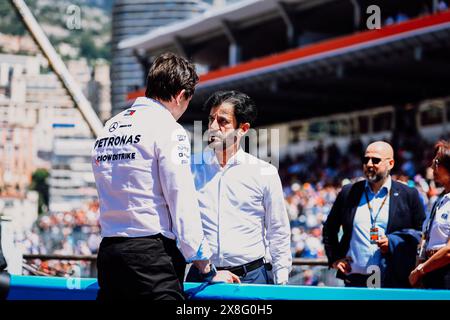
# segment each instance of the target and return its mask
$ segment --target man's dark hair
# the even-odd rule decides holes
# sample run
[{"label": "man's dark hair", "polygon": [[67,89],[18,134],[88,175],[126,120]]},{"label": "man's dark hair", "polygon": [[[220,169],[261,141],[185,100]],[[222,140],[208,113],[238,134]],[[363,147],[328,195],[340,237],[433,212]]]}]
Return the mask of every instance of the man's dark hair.
[{"label": "man's dark hair", "polygon": [[436,143],[435,148],[435,155],[439,162],[439,166],[440,166],[444,167],[450,174],[450,145],[449,141],[441,140]]},{"label": "man's dark hair", "polygon": [[253,126],[257,116],[257,109],[255,104],[253,100],[247,95],[241,92],[237,91],[217,91],[210,96],[206,101],[203,108],[205,112],[209,112],[214,107],[220,106],[223,103],[228,103],[234,106],[234,115],[236,118],[238,125],[244,123],[249,123]]},{"label": "man's dark hair", "polygon": [[174,97],[182,90],[186,90],[185,95],[185,99],[194,96],[195,87],[199,79],[195,70],[195,66],[187,60],[172,53],[168,52],[162,54],[156,58],[150,67],[147,78],[147,85],[145,95],[146,97],[165,101],[169,101]]}]

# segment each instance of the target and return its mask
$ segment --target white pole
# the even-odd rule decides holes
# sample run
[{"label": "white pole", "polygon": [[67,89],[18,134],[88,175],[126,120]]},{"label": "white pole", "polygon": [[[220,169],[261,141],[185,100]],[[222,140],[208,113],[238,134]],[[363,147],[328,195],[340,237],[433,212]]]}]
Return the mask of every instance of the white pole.
[{"label": "white pole", "polygon": [[50,65],[67,90],[70,95],[95,136],[99,135],[103,127],[102,123],[93,109],[90,103],[86,98],[77,82],[75,81],[62,60],[48,39],[26,4],[23,0],[10,0],[12,4],[16,9],[28,30],[48,60]]}]

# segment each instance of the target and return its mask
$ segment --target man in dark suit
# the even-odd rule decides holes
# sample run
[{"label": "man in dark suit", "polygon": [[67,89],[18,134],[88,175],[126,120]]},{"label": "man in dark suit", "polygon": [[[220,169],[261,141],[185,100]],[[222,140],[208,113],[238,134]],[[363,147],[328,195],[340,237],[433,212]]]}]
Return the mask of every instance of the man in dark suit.
[{"label": "man in dark suit", "polygon": [[[417,248],[420,238],[420,233],[425,216],[424,209],[417,190],[391,179],[390,172],[394,165],[393,149],[387,142],[377,141],[367,147],[363,161],[363,169],[366,180],[344,186],[337,198],[324,225],[323,232],[323,240],[330,267],[337,269],[337,277],[343,279],[346,286],[359,287],[365,287],[372,286],[373,281],[377,275],[372,273],[379,270],[379,284],[383,287],[409,287],[408,274],[414,268]],[[340,241],[337,237],[341,227],[343,232]]]}]

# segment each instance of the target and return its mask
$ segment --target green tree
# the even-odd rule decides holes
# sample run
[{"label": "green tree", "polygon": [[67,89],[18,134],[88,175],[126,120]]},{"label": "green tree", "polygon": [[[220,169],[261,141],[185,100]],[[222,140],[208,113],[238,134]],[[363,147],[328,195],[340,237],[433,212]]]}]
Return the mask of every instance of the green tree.
[{"label": "green tree", "polygon": [[98,58],[100,58],[104,59],[108,61],[111,61],[112,57],[111,52],[111,42],[108,42],[102,47],[98,49]]},{"label": "green tree", "polygon": [[[10,34],[15,35],[26,35],[27,31],[17,12],[16,11],[9,1],[0,0],[0,33]],[[36,0],[27,0],[26,2],[30,9],[32,11],[36,10]]]},{"label": "green tree", "polygon": [[32,175],[32,182],[29,189],[37,191],[39,195],[39,199],[38,204],[39,214],[45,212],[48,207],[49,201],[49,187],[47,181],[48,176],[49,178],[49,172],[45,169],[37,169]]},{"label": "green tree", "polygon": [[83,33],[80,38],[80,55],[88,59],[88,60],[92,60],[98,58],[98,55],[97,48],[93,40],[91,35],[87,32],[83,32]]},{"label": "green tree", "polygon": [[0,1],[0,31],[1,33],[17,35],[24,35],[26,30],[23,24],[19,19],[17,14],[14,9],[8,1]]}]

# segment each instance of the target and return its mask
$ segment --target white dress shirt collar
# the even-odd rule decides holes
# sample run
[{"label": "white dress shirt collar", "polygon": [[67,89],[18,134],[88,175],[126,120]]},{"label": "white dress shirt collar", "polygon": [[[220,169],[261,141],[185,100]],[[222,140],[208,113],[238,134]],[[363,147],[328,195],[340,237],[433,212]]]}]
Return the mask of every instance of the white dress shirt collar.
[{"label": "white dress shirt collar", "polygon": [[[247,159],[247,155],[241,147],[239,145],[239,147],[236,153],[230,158],[228,160],[226,164],[223,168],[224,168],[228,167],[232,165],[246,163]],[[203,160],[204,160],[206,164],[216,164],[216,165],[221,167],[218,160],[214,150],[208,146],[204,151],[203,156]]]},{"label": "white dress shirt collar", "polygon": [[[379,194],[383,190],[385,189],[386,191],[385,195],[386,194],[390,192],[392,185],[392,179],[390,175],[389,175],[387,179],[380,189],[378,191],[376,194]],[[368,181],[366,179],[365,188],[365,189],[369,191],[370,193],[374,194],[374,193]]]}]

